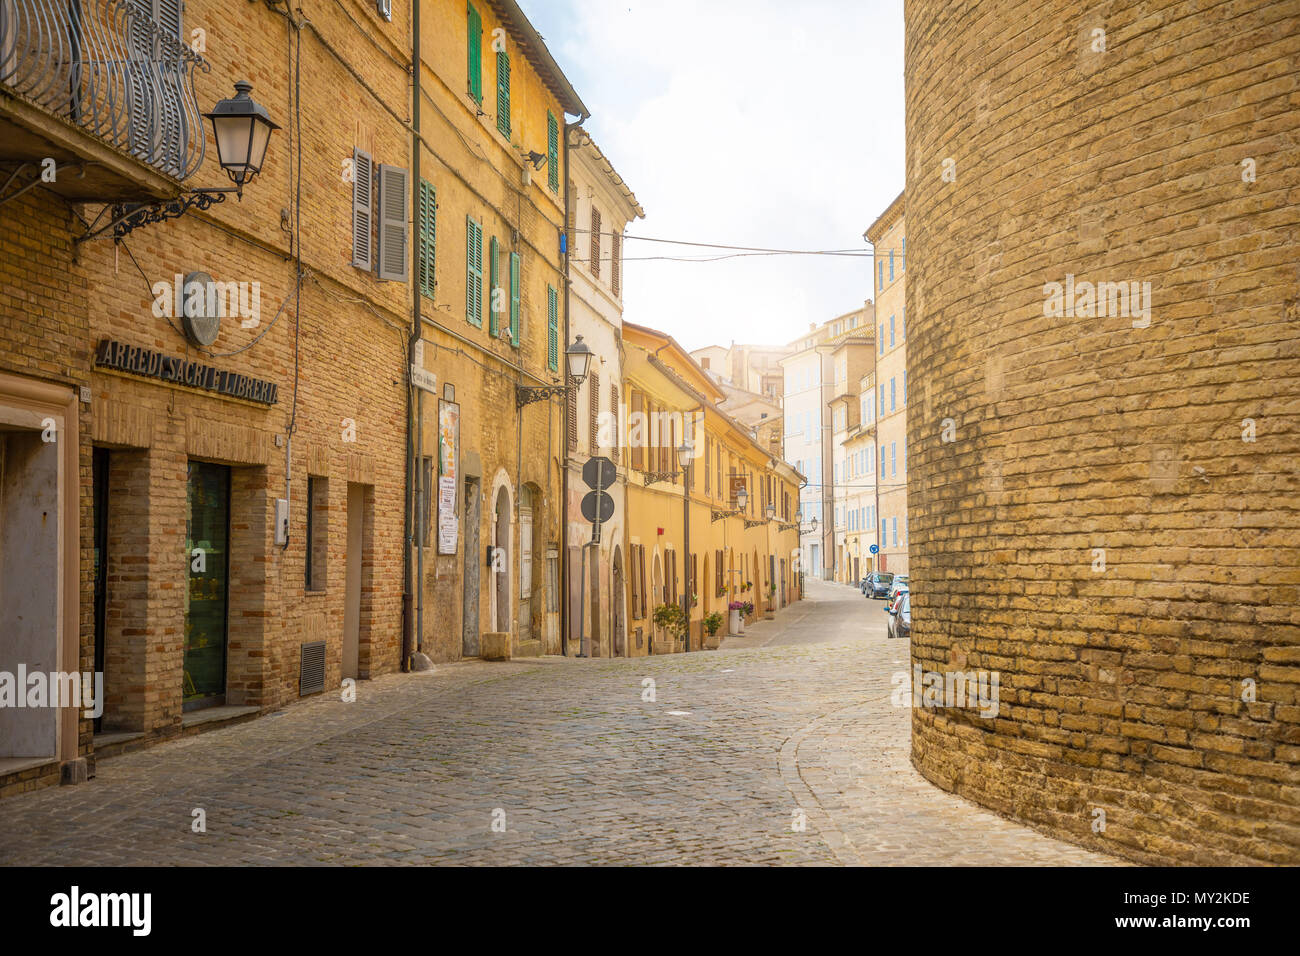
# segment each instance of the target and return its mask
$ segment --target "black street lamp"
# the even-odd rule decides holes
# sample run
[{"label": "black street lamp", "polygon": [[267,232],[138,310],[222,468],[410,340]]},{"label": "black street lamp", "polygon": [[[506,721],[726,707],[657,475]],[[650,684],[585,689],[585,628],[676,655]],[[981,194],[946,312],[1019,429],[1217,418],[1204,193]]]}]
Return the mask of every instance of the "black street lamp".
[{"label": "black street lamp", "polygon": [[252,87],[246,80],[235,83],[236,96],[220,101],[205,117],[211,120],[220,164],[234,184],[237,197],[242,197],[242,187],[260,172],[264,161],[271,133],[280,127],[271,120],[265,108],[249,97]]}]

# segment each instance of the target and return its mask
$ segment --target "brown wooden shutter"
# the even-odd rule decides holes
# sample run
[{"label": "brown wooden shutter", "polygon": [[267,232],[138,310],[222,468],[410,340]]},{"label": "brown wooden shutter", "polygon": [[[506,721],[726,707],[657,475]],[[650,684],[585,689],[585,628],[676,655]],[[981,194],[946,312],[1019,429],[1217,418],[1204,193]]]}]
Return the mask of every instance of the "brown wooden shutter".
[{"label": "brown wooden shutter", "polygon": [[568,249],[573,252],[574,246],[573,244],[576,240],[576,221],[577,203],[578,199],[575,186],[572,180],[569,180],[568,185],[569,204],[568,215]]},{"label": "brown wooden shutter", "polygon": [[577,451],[577,417],[578,405],[576,388],[569,388],[566,397],[567,401],[566,414],[567,419],[566,426],[568,448],[570,452]]},{"label": "brown wooden shutter", "polygon": [[637,563],[641,565],[641,618],[645,617],[646,613],[646,545],[641,545],[640,553],[638,553],[638,559]]},{"label": "brown wooden shutter", "polygon": [[642,395],[639,391],[631,390],[630,400],[631,404],[631,414],[639,417],[634,420],[640,422],[639,439],[630,449],[631,466],[637,470],[644,470],[644,451],[643,446],[645,442]]},{"label": "brown wooden shutter", "polygon": [[638,546],[634,544],[630,546],[630,572],[629,576],[630,596],[630,613],[633,618],[639,618],[639,579],[637,571],[638,567]]},{"label": "brown wooden shutter", "polygon": [[669,446],[666,450],[664,472],[672,472],[672,484],[676,485],[678,478],[676,471],[676,449],[678,445],[676,430],[676,422],[675,420],[670,423],[670,439]]},{"label": "brown wooden shutter", "polygon": [[594,278],[600,278],[601,227],[601,217],[593,203],[591,210],[590,253],[590,267]]},{"label": "brown wooden shutter", "polygon": [[613,294],[616,298],[621,297],[621,244],[622,238],[621,234],[611,233],[611,287]]},{"label": "brown wooden shutter", "polygon": [[616,465],[621,463],[620,449],[622,437],[620,433],[621,394],[620,387],[617,383],[613,383],[610,390],[611,402],[611,413],[613,417],[613,447],[611,451],[611,458]]},{"label": "brown wooden shutter", "polygon": [[589,448],[589,453],[594,456],[599,454],[599,425],[600,403],[600,384],[598,372],[592,371],[589,375],[589,426],[588,430]]},{"label": "brown wooden shutter", "polygon": [[707,497],[710,493],[711,461],[712,443],[710,438],[706,437],[705,442],[704,475],[704,492]]}]

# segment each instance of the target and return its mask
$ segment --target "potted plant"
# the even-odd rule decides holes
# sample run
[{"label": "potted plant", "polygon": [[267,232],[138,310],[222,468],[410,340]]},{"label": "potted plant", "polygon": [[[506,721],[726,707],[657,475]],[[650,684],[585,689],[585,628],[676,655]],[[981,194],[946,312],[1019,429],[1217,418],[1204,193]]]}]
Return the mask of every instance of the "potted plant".
[{"label": "potted plant", "polygon": [[746,618],[753,618],[755,607],[752,601],[746,601],[741,604],[742,615]]},{"label": "potted plant", "polygon": [[717,589],[716,597],[720,598],[724,598],[728,596],[727,588],[723,586]]},{"label": "potted plant", "polygon": [[706,634],[706,647],[709,649],[716,649],[720,644],[717,634],[723,623],[723,615],[719,612],[711,612],[703,617],[702,624]]},{"label": "potted plant", "polygon": [[729,629],[732,634],[744,634],[744,618],[743,613],[747,603],[738,601],[733,601],[728,604],[730,618]]},{"label": "potted plant", "polygon": [[652,616],[653,623],[658,628],[662,630],[668,639],[669,646],[665,651],[672,651],[672,645],[684,634],[686,627],[686,621],[685,614],[680,605],[671,603],[666,603],[655,606]]}]

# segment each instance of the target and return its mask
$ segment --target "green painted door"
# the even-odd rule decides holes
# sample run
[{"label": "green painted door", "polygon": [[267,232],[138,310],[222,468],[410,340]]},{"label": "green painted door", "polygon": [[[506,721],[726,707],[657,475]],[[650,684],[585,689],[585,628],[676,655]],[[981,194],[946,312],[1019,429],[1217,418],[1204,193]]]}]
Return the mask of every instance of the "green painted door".
[{"label": "green painted door", "polygon": [[183,709],[190,710],[224,703],[226,676],[226,641],[227,635],[230,468],[191,460],[188,465],[188,502],[187,547],[188,586],[186,590]]}]

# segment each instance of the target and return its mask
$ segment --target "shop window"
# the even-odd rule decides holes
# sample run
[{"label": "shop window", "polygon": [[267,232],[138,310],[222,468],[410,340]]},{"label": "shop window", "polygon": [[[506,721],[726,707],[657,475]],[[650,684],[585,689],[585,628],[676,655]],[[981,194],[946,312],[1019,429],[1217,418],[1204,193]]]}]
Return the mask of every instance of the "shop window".
[{"label": "shop window", "polygon": [[327,585],[328,527],[328,479],[309,475],[306,507],[305,570],[305,589],[309,591],[324,591]]}]

